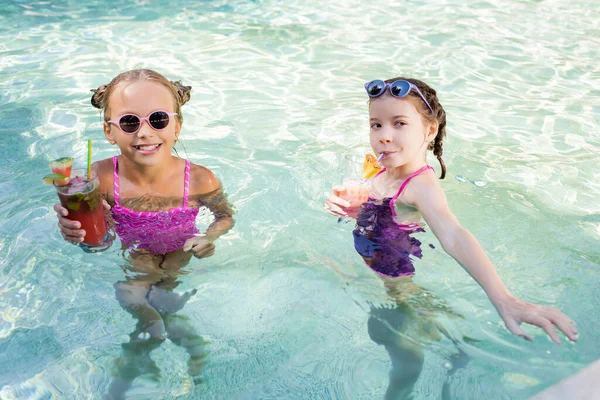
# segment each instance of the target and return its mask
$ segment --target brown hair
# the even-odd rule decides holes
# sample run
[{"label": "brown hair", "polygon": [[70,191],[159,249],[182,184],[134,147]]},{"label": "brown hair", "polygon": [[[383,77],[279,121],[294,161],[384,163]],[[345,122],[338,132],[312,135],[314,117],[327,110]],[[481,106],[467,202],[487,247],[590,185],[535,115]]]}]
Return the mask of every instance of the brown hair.
[{"label": "brown hair", "polygon": [[140,80],[154,82],[166,87],[170,91],[173,96],[175,104],[175,111],[178,115],[179,122],[183,122],[183,118],[181,112],[181,106],[185,104],[190,98],[191,86],[183,86],[180,81],[170,81],[158,72],[148,69],[135,69],[120,73],[109,83],[101,86],[96,89],[90,90],[94,93],[91,98],[91,103],[94,107],[102,110],[105,122],[110,119],[109,115],[110,113],[109,102],[110,96],[120,82],[134,82]]},{"label": "brown hair", "polygon": [[442,158],[443,148],[442,142],[446,135],[446,113],[439,101],[437,97],[436,91],[424,82],[411,78],[397,77],[384,81],[388,84],[398,80],[405,80],[415,85],[421,92],[433,110],[433,114],[431,111],[416,92],[410,91],[408,96],[418,100],[413,103],[423,118],[431,122],[438,122],[438,132],[433,142],[429,144],[428,149],[433,151],[433,153],[437,158],[441,166],[441,172],[440,179],[444,179],[446,174],[446,167]]}]

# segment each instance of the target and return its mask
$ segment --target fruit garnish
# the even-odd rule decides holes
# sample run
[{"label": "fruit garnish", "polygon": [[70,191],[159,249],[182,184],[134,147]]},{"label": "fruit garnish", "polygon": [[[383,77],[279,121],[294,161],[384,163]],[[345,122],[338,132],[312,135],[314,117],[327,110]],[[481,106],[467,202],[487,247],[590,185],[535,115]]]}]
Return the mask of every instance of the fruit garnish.
[{"label": "fruit garnish", "polygon": [[63,157],[58,159],[57,159],[50,162],[50,166],[53,174],[60,174],[70,178],[73,161],[73,157]]},{"label": "fruit garnish", "polygon": [[69,177],[62,174],[52,173],[54,174],[50,174],[43,177],[43,183],[46,184],[51,185],[53,184],[57,186],[64,186],[68,184],[69,182]]},{"label": "fruit garnish", "polygon": [[378,162],[374,155],[370,154],[366,154],[365,159],[363,163],[363,177],[364,179],[368,179],[372,177],[378,173],[381,169],[381,167]]}]

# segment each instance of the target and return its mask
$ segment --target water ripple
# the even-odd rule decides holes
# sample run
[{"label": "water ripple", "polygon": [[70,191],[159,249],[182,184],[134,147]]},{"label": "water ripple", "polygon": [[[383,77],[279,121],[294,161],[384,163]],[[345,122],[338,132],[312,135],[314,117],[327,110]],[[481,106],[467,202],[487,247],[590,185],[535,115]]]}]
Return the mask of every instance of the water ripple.
[{"label": "water ripple", "polygon": [[[125,69],[148,66],[193,87],[191,101],[183,107],[185,122],[177,152],[216,171],[237,209],[235,230],[218,241],[216,256],[195,262],[186,283],[199,289],[186,311],[203,335],[212,340],[206,386],[192,388],[186,375],[185,354],[165,345],[155,353],[159,364],[173,373],[159,384],[140,381],[131,393],[143,397],[156,390],[166,397],[263,398],[382,398],[389,383],[390,355],[369,338],[364,301],[386,304],[385,290],[354,253],[349,225],[339,223],[320,209],[328,192],[342,177],[341,154],[368,151],[367,103],[362,86],[366,80],[402,75],[420,77],[435,87],[448,115],[448,137],[443,150],[450,178],[443,182],[452,209],[484,245],[512,292],[528,300],[558,306],[579,322],[582,339],[576,346],[549,347],[538,329],[535,343],[527,346],[508,334],[479,287],[445,254],[429,231],[422,239],[436,248],[428,248],[416,280],[468,317],[463,324],[445,323],[455,335],[464,332],[481,340],[476,343],[458,342],[474,361],[453,377],[453,389],[462,398],[504,398],[529,396],[592,361],[599,336],[589,320],[598,301],[600,161],[600,88],[598,3],[586,1],[476,1],[338,2],[251,0],[186,2],[182,0],[83,2],[11,1],[0,10],[0,160],[0,340],[16,344],[13,351],[31,355],[26,338],[47,338],[51,345],[37,363],[25,356],[18,366],[30,376],[0,372],[1,398],[44,398],[71,393],[77,398],[100,394],[107,386],[112,362],[133,323],[114,298],[112,284],[123,277],[116,251],[92,258],[61,242],[51,207],[57,196],[40,182],[49,160],[69,154],[84,164],[87,139],[94,139],[95,159],[113,156],[117,150],[104,141],[100,114],[89,105],[90,91]],[[422,398],[436,397],[446,377],[446,363],[458,350],[452,342],[424,343],[427,359],[417,392]],[[201,215],[198,223],[209,224],[209,215]],[[526,372],[520,365],[535,365]]]}]

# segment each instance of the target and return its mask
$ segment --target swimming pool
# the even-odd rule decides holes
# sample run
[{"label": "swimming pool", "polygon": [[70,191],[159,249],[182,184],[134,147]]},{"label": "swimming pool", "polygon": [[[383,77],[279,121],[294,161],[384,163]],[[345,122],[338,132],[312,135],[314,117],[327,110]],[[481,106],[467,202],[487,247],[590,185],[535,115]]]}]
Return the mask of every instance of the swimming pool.
[{"label": "swimming pool", "polygon": [[454,399],[525,399],[598,359],[599,321],[600,158],[600,88],[598,2],[516,1],[503,2],[411,1],[389,7],[388,2],[244,1],[146,1],[81,2],[6,1],[0,7],[0,334],[0,399],[98,398],[108,387],[112,365],[134,323],[114,298],[113,284],[123,278],[122,260],[116,248],[102,254],[87,255],[60,240],[52,207],[57,199],[51,188],[40,185],[49,160],[71,154],[83,163],[87,139],[94,139],[95,160],[114,155],[116,150],[103,140],[99,115],[89,104],[89,91],[129,67],[149,67],[193,87],[192,99],[183,109],[185,120],[179,154],[212,169],[221,178],[237,211],[235,229],[218,241],[214,257],[193,261],[176,291],[199,290],[182,311],[209,344],[210,359],[203,384],[194,388],[186,375],[186,353],[168,341],[151,354],[163,377],[137,379],[128,398],[195,399],[380,399],[387,392],[392,363],[402,363],[377,342],[372,321],[393,325],[397,316],[382,285],[353,250],[350,224],[340,224],[320,209],[327,193],[341,176],[341,154],[368,151],[366,99],[361,85],[367,80],[402,75],[420,77],[435,87],[448,114],[448,138],[443,151],[449,174],[443,184],[453,211],[483,244],[512,292],[523,299],[557,307],[577,321],[581,341],[554,346],[539,329],[527,328],[537,339],[531,344],[509,334],[482,291],[440,247],[430,231],[423,235],[424,258],[416,261],[419,311],[446,309],[439,320],[458,344],[444,337],[438,341],[411,331],[398,333],[423,344],[424,365],[414,390],[418,399],[440,398],[446,381]]}]

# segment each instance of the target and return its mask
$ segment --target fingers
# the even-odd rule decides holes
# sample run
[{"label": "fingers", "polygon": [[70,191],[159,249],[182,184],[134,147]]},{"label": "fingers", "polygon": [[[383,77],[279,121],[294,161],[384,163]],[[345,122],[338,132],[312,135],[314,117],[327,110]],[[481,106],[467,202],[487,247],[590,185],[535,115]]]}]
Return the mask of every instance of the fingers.
[{"label": "fingers", "polygon": [[206,258],[211,256],[214,255],[215,251],[215,247],[213,244],[212,247],[202,249],[202,250],[198,252],[194,252],[194,256],[197,258]]},{"label": "fingers", "polygon": [[73,244],[79,243],[83,241],[86,233],[85,230],[80,229],[82,224],[78,221],[71,220],[65,217],[68,215],[68,210],[63,207],[59,204],[55,204],[54,209],[57,213],[58,222],[58,226],[61,234],[64,240]]},{"label": "fingers", "polygon": [[68,230],[76,230],[81,228],[81,223],[78,221],[71,220],[67,218],[58,216],[58,224],[62,232],[63,228],[64,228]]},{"label": "fingers", "polygon": [[59,225],[61,232],[60,230],[61,235],[65,241],[75,244],[75,243],[79,243],[83,241],[85,236],[85,231],[83,230],[75,230],[65,229]]},{"label": "fingers", "polygon": [[58,214],[56,215],[65,215],[66,217],[66,209],[64,209],[59,203],[55,203],[53,207],[54,211]]},{"label": "fingers", "polygon": [[578,331],[575,327],[573,321],[561,312],[557,310],[552,309],[549,314],[548,318],[550,322],[556,326],[560,331],[572,341],[577,341],[578,339],[577,335]]},{"label": "fingers", "polygon": [[68,214],[68,212],[66,208],[62,207],[63,206],[59,203],[56,203],[53,208],[59,217],[61,216],[66,217]]},{"label": "fingers", "polygon": [[533,337],[521,328],[520,323],[513,319],[507,319],[509,320],[505,320],[505,324],[509,331],[514,334],[522,337],[527,340],[531,342],[533,341]]},{"label": "fingers", "polygon": [[208,245],[199,247],[199,246],[192,248],[193,253],[196,258],[205,258],[214,255],[215,250],[216,246],[212,243],[208,242]]},{"label": "fingers", "polygon": [[62,234],[63,239],[69,242],[78,242],[76,243],[82,242],[85,236],[85,231],[81,230],[77,231],[71,231],[65,232],[61,231],[61,236]]},{"label": "fingers", "polygon": [[537,326],[542,328],[550,337],[554,343],[559,344],[561,343],[560,337],[558,335],[551,321],[544,317],[538,317],[533,319],[530,323]]},{"label": "fingers", "polygon": [[59,203],[56,203],[53,208],[57,214],[57,216],[59,223],[59,227],[63,230],[62,228],[64,227],[68,229],[79,229],[81,226],[80,222],[71,220],[67,218],[68,214],[68,210]]},{"label": "fingers", "polygon": [[83,241],[83,237],[75,236],[68,236],[64,234],[61,231],[61,234],[64,240],[72,244],[77,244]]},{"label": "fingers", "polygon": [[102,201],[103,203],[104,209],[107,211],[111,209],[111,207],[106,200],[103,199]]},{"label": "fingers", "polygon": [[187,252],[191,250],[193,245],[195,241],[195,238],[189,238],[189,240],[188,238],[184,244],[183,249],[184,252]]},{"label": "fingers", "polygon": [[340,206],[345,208],[349,208],[350,207],[350,203],[342,198],[339,197],[334,195],[332,195],[327,199],[326,203],[331,203],[331,204]]},{"label": "fingers", "polygon": [[204,238],[191,238],[187,239],[183,247],[183,251],[187,252],[192,251],[195,257],[200,258],[208,257],[213,255],[215,251],[215,245],[211,242]]},{"label": "fingers", "polygon": [[549,335],[553,342],[560,344],[561,340],[554,327],[555,325],[570,341],[577,341],[578,339],[577,335],[578,331],[574,326],[574,322],[560,311],[556,309],[548,307],[544,307],[541,314],[537,316],[533,316],[528,320],[524,320],[524,321],[540,327]]},{"label": "fingers", "polygon": [[[544,309],[544,315],[528,315],[521,321],[542,328],[554,343],[560,344],[561,340],[557,332],[554,327],[555,326],[562,332],[572,341],[578,341],[578,331],[574,326],[574,322],[559,311],[554,309]],[[520,323],[515,319],[511,318],[504,321],[507,327],[513,334],[523,337],[529,341],[533,341],[533,337],[521,328]]]},{"label": "fingers", "polygon": [[323,209],[330,213],[340,217],[345,216],[347,216],[347,213],[342,209],[339,206],[331,204],[324,204]]},{"label": "fingers", "polygon": [[350,203],[347,201],[335,195],[331,195],[326,201],[323,208],[327,211],[337,216],[346,216],[347,212],[343,208],[350,208]]}]

